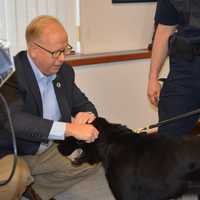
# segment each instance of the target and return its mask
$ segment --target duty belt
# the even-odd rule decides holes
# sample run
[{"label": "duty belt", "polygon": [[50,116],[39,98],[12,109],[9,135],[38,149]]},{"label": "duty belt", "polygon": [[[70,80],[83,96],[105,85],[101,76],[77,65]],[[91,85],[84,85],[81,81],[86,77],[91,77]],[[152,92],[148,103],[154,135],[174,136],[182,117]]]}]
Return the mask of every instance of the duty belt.
[{"label": "duty belt", "polygon": [[191,61],[193,60],[195,56],[200,56],[200,41],[196,42],[192,42],[187,38],[181,36],[175,35],[174,35],[170,37],[169,42],[169,54],[173,56],[175,56]]}]

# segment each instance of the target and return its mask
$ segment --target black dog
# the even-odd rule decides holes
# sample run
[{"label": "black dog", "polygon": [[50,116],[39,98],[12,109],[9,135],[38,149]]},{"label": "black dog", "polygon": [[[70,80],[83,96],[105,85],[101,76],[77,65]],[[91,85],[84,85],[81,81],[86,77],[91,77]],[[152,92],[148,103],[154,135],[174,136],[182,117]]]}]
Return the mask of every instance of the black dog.
[{"label": "black dog", "polygon": [[119,124],[111,124],[102,118],[97,118],[92,124],[101,132],[99,138],[93,143],[88,144],[75,141],[71,142],[71,150],[67,140],[58,147],[61,153],[67,154],[76,146],[83,148],[84,153],[77,163],[78,164],[83,162],[96,163],[101,161],[105,170],[106,177],[114,197],[118,200],[167,200],[172,198],[176,198],[186,193],[200,194],[200,137],[196,136],[171,138],[157,135],[145,135],[147,134],[138,135],[126,127]]}]

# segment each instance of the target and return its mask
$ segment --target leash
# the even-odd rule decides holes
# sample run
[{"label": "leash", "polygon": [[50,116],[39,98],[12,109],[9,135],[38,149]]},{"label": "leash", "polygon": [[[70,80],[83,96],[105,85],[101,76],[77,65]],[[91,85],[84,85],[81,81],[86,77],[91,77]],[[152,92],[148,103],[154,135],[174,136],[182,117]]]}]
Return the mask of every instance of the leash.
[{"label": "leash", "polygon": [[182,119],[190,116],[195,115],[200,113],[200,108],[195,110],[194,110],[171,118],[157,123],[146,126],[144,128],[140,128],[133,131],[139,134],[143,132],[151,133],[156,131],[158,127],[160,127],[170,123],[174,121]]}]

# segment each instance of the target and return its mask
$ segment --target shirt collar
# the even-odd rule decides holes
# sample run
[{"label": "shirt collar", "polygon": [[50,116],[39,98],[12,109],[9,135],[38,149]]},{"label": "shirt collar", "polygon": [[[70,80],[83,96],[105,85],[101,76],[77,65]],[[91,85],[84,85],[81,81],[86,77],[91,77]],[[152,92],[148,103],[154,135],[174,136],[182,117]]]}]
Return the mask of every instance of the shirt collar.
[{"label": "shirt collar", "polygon": [[56,74],[55,74],[48,76],[44,75],[39,69],[35,63],[34,63],[32,59],[27,52],[27,56],[30,64],[35,75],[37,82],[39,83],[44,80],[51,81],[52,81],[56,78]]}]

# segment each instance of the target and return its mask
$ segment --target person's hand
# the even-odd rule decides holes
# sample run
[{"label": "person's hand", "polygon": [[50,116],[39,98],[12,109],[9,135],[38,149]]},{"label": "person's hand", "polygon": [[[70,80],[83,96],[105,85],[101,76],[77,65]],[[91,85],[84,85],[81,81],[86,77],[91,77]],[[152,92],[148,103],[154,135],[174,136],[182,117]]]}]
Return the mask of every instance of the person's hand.
[{"label": "person's hand", "polygon": [[98,138],[99,133],[98,131],[93,125],[89,124],[83,124],[71,123],[67,123],[66,125],[65,136],[67,137],[72,136],[79,140],[82,140],[88,143],[93,142]]},{"label": "person's hand", "polygon": [[96,117],[92,112],[79,112],[72,120],[73,123],[80,124],[92,123]]},{"label": "person's hand", "polygon": [[150,79],[148,83],[148,85],[147,94],[151,103],[155,106],[159,105],[158,104],[160,94],[161,86],[161,85],[157,79]]}]

